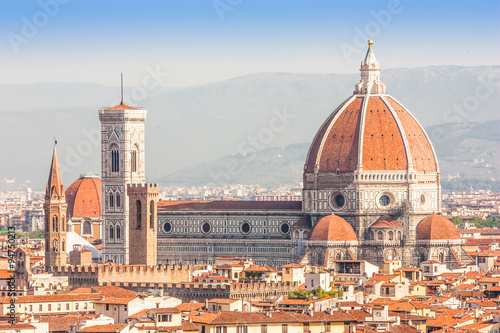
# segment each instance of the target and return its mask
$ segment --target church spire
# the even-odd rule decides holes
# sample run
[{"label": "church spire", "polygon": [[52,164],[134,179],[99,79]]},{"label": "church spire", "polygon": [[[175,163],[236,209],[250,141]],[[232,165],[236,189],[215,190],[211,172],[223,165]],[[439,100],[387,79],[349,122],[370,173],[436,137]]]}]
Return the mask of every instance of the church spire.
[{"label": "church spire", "polygon": [[57,141],[55,141],[53,152],[52,160],[46,190],[46,199],[55,198],[60,199],[64,199],[64,188],[58,161],[56,150]]},{"label": "church spire", "polygon": [[373,42],[370,35],[370,39],[368,41],[368,49],[365,58],[361,63],[361,78],[360,82],[356,85],[354,93],[357,94],[386,94],[386,86],[380,80],[380,63],[376,59],[375,55],[372,48]]}]

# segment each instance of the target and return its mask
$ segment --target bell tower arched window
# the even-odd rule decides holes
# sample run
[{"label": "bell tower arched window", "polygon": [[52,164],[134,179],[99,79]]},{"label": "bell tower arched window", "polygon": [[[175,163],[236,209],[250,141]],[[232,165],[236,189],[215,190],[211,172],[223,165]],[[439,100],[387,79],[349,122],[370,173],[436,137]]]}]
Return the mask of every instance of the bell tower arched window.
[{"label": "bell tower arched window", "polygon": [[111,171],[114,172],[119,172],[119,153],[118,148],[116,145],[111,148]]},{"label": "bell tower arched window", "polygon": [[115,238],[114,235],[114,228],[113,226],[109,226],[109,237],[110,239],[114,239]]},{"label": "bell tower arched window", "polygon": [[155,207],[154,202],[152,199],[150,202],[150,228],[154,229],[155,220],[154,222],[155,211]]},{"label": "bell tower arched window", "polygon": [[121,205],[121,198],[120,193],[116,193],[116,206],[118,209]]},{"label": "bell tower arched window", "polygon": [[112,208],[114,207],[114,195],[113,193],[109,193],[109,207]]},{"label": "bell tower arched window", "polygon": [[119,239],[121,238],[121,230],[120,226],[117,225],[116,228],[116,238]]},{"label": "bell tower arched window", "polygon": [[53,216],[52,219],[52,226],[53,232],[58,232],[58,220],[57,216]]},{"label": "bell tower arched window", "polygon": [[53,252],[57,252],[58,250],[58,242],[59,241],[55,240],[53,242]]},{"label": "bell tower arched window", "polygon": [[138,168],[138,161],[137,157],[138,153],[136,148],[134,148],[131,152],[131,172],[137,172]]},{"label": "bell tower arched window", "polygon": [[142,201],[138,200],[136,202],[136,226],[139,230],[142,226],[142,207],[141,202]]}]

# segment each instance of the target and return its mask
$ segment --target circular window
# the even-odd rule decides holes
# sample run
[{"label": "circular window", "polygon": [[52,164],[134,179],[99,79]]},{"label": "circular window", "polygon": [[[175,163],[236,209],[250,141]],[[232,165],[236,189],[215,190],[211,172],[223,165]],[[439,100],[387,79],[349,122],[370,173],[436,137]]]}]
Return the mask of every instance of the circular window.
[{"label": "circular window", "polygon": [[283,234],[288,234],[290,231],[290,224],[287,222],[283,222],[280,226],[280,232]]},{"label": "circular window", "polygon": [[171,222],[165,222],[162,227],[164,233],[171,233],[173,228]]},{"label": "circular window", "polygon": [[251,229],[251,225],[246,221],[241,224],[240,229],[243,234],[247,234],[250,233]]},{"label": "circular window", "polygon": [[331,200],[330,200],[332,208],[335,210],[340,210],[344,208],[346,203],[346,200],[344,194],[340,192],[334,192],[331,197]]},{"label": "circular window", "polygon": [[379,201],[380,205],[384,207],[388,206],[391,202],[391,200],[389,196],[385,194],[381,196],[380,195]]},{"label": "circular window", "polygon": [[210,233],[211,229],[211,224],[207,221],[206,221],[202,223],[201,227],[201,231],[206,234]]}]

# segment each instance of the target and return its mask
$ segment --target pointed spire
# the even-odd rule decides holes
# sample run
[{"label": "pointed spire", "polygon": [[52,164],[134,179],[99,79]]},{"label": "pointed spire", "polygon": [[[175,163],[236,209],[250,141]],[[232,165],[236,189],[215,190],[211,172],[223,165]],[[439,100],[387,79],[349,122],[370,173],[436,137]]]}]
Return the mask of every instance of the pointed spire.
[{"label": "pointed spire", "polygon": [[368,49],[365,58],[361,63],[361,79],[360,83],[356,85],[354,93],[357,94],[386,94],[386,89],[385,85],[380,80],[380,63],[376,59],[374,52],[372,48],[373,42],[370,35],[370,38],[367,43],[368,45]]},{"label": "pointed spire", "polygon": [[57,141],[55,142],[53,150],[53,154],[50,171],[47,185],[46,190],[46,199],[54,198],[54,195],[56,195],[58,200],[62,198],[60,197],[64,197],[64,189],[61,175],[57,157],[56,149]]}]

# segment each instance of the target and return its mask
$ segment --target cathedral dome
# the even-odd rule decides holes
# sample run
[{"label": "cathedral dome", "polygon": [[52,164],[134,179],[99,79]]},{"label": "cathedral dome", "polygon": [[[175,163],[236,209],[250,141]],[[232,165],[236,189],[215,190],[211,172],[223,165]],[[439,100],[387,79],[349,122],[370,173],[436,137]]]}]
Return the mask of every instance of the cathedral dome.
[{"label": "cathedral dome", "polygon": [[419,173],[438,173],[437,159],[427,134],[415,118],[402,104],[386,93],[385,85],[380,81],[380,68],[369,41],[369,48],[366,56],[361,65],[361,81],[355,88],[354,94],[340,105],[326,120],[320,128],[311,144],[305,165],[305,173],[337,173],[359,171],[382,171],[405,170],[415,171]]},{"label": "cathedral dome", "polygon": [[447,218],[437,214],[433,214],[426,217],[420,221],[416,228],[416,240],[460,240],[461,238],[459,231],[453,223]]},{"label": "cathedral dome", "polygon": [[370,228],[387,228],[402,227],[402,226],[397,220],[390,216],[386,215],[383,215],[385,216],[380,217],[377,221],[370,226]]},{"label": "cathedral dome", "polygon": [[353,241],[357,241],[357,237],[355,232],[351,225],[344,219],[338,216],[331,214],[319,220],[319,222],[317,223],[309,234],[307,240],[310,241],[321,241],[336,242]]},{"label": "cathedral dome", "polygon": [[67,205],[67,215],[71,217],[101,217],[101,195],[102,187],[100,178],[95,175],[87,174],[88,175],[83,175],[69,186],[66,190],[65,193]]}]

